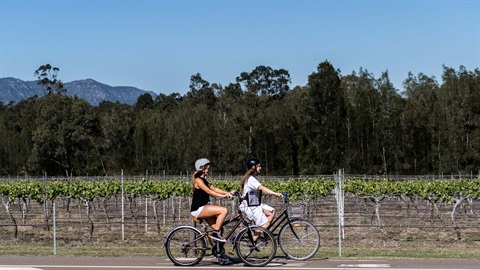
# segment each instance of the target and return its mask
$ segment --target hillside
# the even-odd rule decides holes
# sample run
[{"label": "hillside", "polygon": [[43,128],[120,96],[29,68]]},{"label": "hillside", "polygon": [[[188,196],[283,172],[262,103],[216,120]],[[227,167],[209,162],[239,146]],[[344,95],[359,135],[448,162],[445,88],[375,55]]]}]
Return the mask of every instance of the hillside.
[{"label": "hillside", "polygon": [[[72,96],[76,96],[85,100],[94,106],[96,106],[103,101],[119,102],[132,105],[136,102],[138,97],[143,94],[148,93],[154,98],[158,95],[154,92],[142,90],[135,87],[125,86],[110,86],[96,81],[92,79],[86,79],[84,80],[78,80],[66,83],[63,85],[67,90],[67,95]],[[36,95],[40,97],[44,95],[42,87],[38,85],[36,81],[23,81],[19,79],[9,77],[7,78],[0,78],[0,102],[7,104],[12,101],[16,103],[20,101]]]}]

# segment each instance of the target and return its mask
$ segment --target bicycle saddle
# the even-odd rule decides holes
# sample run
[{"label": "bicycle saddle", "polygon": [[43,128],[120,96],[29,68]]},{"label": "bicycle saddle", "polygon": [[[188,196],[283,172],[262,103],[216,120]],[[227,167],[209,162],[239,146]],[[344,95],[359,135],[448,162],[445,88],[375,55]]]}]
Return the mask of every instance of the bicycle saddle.
[{"label": "bicycle saddle", "polygon": [[192,216],[192,219],[195,221],[193,222],[202,223],[205,221],[202,219],[200,219]]}]

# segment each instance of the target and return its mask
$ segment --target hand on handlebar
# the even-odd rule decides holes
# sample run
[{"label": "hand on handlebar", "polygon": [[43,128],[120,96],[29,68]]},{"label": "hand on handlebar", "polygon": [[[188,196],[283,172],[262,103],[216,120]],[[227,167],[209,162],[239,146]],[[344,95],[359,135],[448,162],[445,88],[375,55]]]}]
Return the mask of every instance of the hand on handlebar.
[{"label": "hand on handlebar", "polygon": [[234,197],[241,197],[242,195],[239,191],[235,190],[230,193],[232,195],[232,199]]}]

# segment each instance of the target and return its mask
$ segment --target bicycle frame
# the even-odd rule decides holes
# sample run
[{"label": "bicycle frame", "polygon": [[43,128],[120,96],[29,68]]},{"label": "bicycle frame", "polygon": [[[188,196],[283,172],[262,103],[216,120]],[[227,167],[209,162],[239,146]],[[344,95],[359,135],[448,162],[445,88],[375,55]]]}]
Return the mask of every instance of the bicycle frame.
[{"label": "bicycle frame", "polygon": [[247,226],[246,222],[243,217],[242,214],[238,213],[235,216],[229,219],[224,221],[222,224],[222,228],[223,230],[224,226],[231,223],[237,219],[239,220],[234,224],[234,225],[232,229],[227,233],[224,238],[228,240],[229,239],[231,238],[233,234],[236,230],[241,224],[242,223]]},{"label": "bicycle frame", "polygon": [[274,218],[274,219],[268,227],[267,229],[271,231],[273,233],[271,234],[278,235],[274,233],[277,229],[283,225],[285,221],[290,222],[291,222],[291,220],[286,209],[286,207],[282,206],[283,210],[281,214],[278,217]]},{"label": "bicycle frame", "polygon": [[[287,193],[284,193],[284,201],[282,204],[282,213],[271,222],[267,229],[275,236],[278,236],[279,233],[274,233],[277,229],[283,227],[281,226],[287,222],[291,228],[292,226],[292,220],[289,215],[288,212],[289,201]],[[294,230],[292,230],[293,233],[298,240],[298,236]]]},{"label": "bicycle frame", "polygon": [[[242,224],[246,227],[248,227],[249,223],[243,216],[239,210],[238,209],[238,213],[234,216],[223,222],[221,227],[223,231],[224,226],[233,222],[236,221],[236,222],[226,235],[223,237],[228,240],[229,240],[237,229]],[[206,223],[203,220],[199,223],[202,225],[203,231],[204,232],[200,231],[200,233],[198,237],[191,242],[193,242],[197,241],[197,240],[205,237],[207,238],[210,245],[205,248],[200,248],[198,249],[213,250],[216,246],[218,249],[218,247],[212,240],[210,236],[210,234],[213,230],[212,228],[208,228]],[[253,240],[253,234],[249,233],[249,237],[252,242]]]}]

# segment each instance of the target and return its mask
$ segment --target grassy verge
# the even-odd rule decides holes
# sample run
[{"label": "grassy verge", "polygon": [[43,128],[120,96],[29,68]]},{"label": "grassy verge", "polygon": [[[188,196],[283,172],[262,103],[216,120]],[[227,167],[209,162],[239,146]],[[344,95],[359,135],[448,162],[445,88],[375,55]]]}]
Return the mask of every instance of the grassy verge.
[{"label": "grassy verge", "polygon": [[[426,242],[422,243],[400,242],[387,243],[383,242],[379,243],[356,244],[346,243],[342,247],[342,258],[425,258],[460,259],[476,259],[480,258],[480,242]],[[104,242],[100,243],[95,242],[81,243],[58,244],[56,250],[56,256],[79,256],[120,257],[166,257],[164,248],[161,241],[150,242],[120,241],[107,243]],[[0,242],[0,256],[52,256],[54,251],[52,243],[41,242],[37,243],[15,242]],[[339,250],[337,246],[322,246],[316,256],[319,258],[339,258]],[[282,256],[281,250],[277,249],[277,256]]]}]

